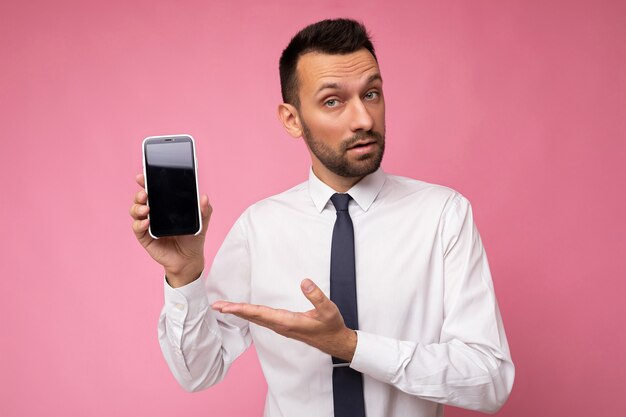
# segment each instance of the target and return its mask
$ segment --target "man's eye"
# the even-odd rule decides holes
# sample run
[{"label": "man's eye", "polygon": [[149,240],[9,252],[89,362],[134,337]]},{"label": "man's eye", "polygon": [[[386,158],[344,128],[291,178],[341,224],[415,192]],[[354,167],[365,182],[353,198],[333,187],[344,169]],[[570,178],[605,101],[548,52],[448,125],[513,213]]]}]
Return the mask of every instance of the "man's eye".
[{"label": "man's eye", "polygon": [[367,93],[366,92],[365,98],[369,100],[372,100],[378,98],[379,94],[378,92],[372,91]]},{"label": "man's eye", "polygon": [[327,107],[335,107],[338,103],[339,102],[335,99],[330,99],[326,101],[325,100],[324,105]]}]

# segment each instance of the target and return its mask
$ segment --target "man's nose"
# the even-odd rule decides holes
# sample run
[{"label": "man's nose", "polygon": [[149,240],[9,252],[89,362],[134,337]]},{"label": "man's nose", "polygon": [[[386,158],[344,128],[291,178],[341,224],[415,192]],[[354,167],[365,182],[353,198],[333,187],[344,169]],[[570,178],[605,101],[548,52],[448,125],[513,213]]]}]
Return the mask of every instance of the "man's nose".
[{"label": "man's nose", "polygon": [[351,125],[350,127],[352,131],[356,131],[361,130],[368,131],[372,129],[374,121],[367,107],[361,99],[356,99],[351,101],[350,105],[351,117]]}]

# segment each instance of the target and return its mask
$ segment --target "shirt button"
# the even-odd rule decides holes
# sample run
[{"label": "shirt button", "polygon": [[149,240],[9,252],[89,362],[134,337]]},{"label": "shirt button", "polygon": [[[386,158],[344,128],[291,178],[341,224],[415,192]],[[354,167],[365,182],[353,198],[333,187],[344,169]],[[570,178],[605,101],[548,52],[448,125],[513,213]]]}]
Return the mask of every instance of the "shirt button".
[{"label": "shirt button", "polygon": [[177,310],[182,311],[184,309],[184,305],[179,303],[180,304],[176,304],[175,307]]}]

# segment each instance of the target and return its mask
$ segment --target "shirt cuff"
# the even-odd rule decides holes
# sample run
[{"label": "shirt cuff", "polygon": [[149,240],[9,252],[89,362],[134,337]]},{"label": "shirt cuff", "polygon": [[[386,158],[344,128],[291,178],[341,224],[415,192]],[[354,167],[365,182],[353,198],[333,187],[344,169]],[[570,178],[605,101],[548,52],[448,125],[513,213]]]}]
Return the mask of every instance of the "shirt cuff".
[{"label": "shirt cuff", "polygon": [[187,315],[194,315],[201,311],[205,310],[208,306],[208,300],[205,285],[206,273],[204,270],[199,278],[184,286],[176,288],[171,287],[164,277],[164,289],[165,307],[166,313],[169,318],[178,322],[183,323]]},{"label": "shirt cuff", "polygon": [[357,330],[357,344],[353,358],[350,367],[377,380],[387,383],[391,383],[399,361],[406,353],[401,341]]}]

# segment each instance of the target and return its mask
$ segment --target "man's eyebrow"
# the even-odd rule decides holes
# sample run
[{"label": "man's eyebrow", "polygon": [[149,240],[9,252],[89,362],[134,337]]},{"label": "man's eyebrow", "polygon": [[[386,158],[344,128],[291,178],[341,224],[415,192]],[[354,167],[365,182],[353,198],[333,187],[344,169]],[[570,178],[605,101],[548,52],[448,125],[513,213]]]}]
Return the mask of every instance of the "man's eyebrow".
[{"label": "man's eyebrow", "polygon": [[[318,89],[315,94],[317,95],[318,94],[322,91],[326,89],[339,89],[341,84],[333,82],[328,82],[330,83],[325,83],[321,86]],[[377,80],[382,82],[382,78],[380,74],[379,73],[375,73],[370,76],[367,80],[366,84],[369,84]]]},{"label": "man's eyebrow", "polygon": [[372,83],[372,82],[377,80],[382,82],[382,78],[380,74],[381,73],[377,73],[373,74],[368,78],[367,83],[368,84]]},{"label": "man's eyebrow", "polygon": [[337,83],[324,83],[316,92],[315,94],[317,95],[318,94],[322,91],[326,89],[337,89],[339,88],[339,84]]}]

